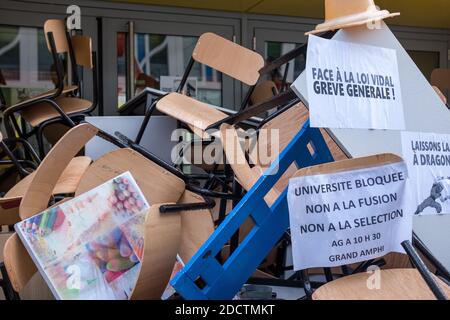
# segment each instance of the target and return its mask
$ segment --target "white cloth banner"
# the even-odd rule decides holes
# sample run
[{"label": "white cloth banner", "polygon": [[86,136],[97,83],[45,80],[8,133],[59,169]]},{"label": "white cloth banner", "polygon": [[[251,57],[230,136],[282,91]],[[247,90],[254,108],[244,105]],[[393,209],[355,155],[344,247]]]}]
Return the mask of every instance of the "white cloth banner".
[{"label": "white cloth banner", "polygon": [[370,168],[323,175],[306,176],[290,179],[288,194],[288,199],[294,269],[299,270],[316,267],[333,267],[360,262],[380,257],[390,252],[404,252],[401,243],[406,240],[410,240],[412,235],[412,214],[403,209],[404,192],[407,176],[406,165],[403,161],[398,163]]},{"label": "white cloth banner", "polygon": [[[311,127],[344,128],[383,129],[401,130],[405,128],[402,100],[396,51],[391,49],[324,39],[316,36],[309,36],[306,66],[306,79],[311,123]],[[299,92],[300,84],[294,81],[293,90]]]},{"label": "white cloth banner", "polygon": [[402,143],[403,157],[408,167],[409,176],[408,191],[412,212],[417,215],[442,214],[450,214],[450,135],[442,134],[411,132],[402,132]]}]

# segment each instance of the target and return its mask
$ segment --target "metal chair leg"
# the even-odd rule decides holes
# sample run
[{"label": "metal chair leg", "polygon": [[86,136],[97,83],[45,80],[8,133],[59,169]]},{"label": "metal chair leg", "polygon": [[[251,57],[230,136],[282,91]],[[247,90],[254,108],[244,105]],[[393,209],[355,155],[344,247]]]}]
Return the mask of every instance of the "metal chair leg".
[{"label": "metal chair leg", "polygon": [[438,300],[448,300],[447,296],[437,282],[433,275],[419,256],[416,251],[413,247],[410,241],[403,241],[402,245],[407,254],[411,260],[413,264],[418,270],[422,277],[425,281],[430,289]]},{"label": "metal chair leg", "polygon": [[136,144],[140,144],[141,141],[148,124],[153,112],[156,107],[156,105],[159,100],[160,99],[155,99],[157,100],[153,101],[149,108],[146,110],[143,122],[142,123],[136,138],[135,141]]}]

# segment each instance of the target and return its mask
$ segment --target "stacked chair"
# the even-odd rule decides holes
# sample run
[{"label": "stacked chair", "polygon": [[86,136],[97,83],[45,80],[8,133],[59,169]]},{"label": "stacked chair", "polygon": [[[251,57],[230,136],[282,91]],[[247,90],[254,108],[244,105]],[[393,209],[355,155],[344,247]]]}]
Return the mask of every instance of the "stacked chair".
[{"label": "stacked chair", "polygon": [[[19,140],[23,146],[24,149],[32,155],[34,161],[24,160],[18,160],[7,144],[9,139],[1,140],[0,145],[2,150],[6,155],[5,160],[1,160],[6,164],[10,164],[12,170],[17,172],[20,179],[4,196],[0,198],[0,224],[5,226],[12,225],[20,221],[19,214],[19,209],[23,198],[29,190],[32,181],[36,173],[34,170],[38,166],[40,162],[39,158],[29,143],[22,139]],[[91,161],[90,157],[82,156],[72,158],[60,176],[51,193],[54,196],[61,196],[74,194],[82,176],[88,167]],[[7,179],[4,175],[1,179]]]},{"label": "stacked chair", "polygon": [[[4,264],[0,264],[1,285],[7,298],[16,300],[38,270],[16,233],[12,233],[11,225],[40,213],[44,210],[88,191],[129,170],[151,206],[145,224],[145,241],[143,261],[132,299],[159,299],[167,285],[178,254],[187,265],[173,280],[172,285],[182,297],[192,299],[231,299],[248,280],[269,284],[283,285],[289,283],[304,288],[308,299],[405,298],[425,299],[450,296],[449,286],[437,276],[432,275],[409,242],[404,244],[407,255],[385,256],[382,263],[371,261],[355,266],[318,270],[302,270],[286,280],[283,274],[292,266],[285,266],[286,254],[290,241],[286,194],[289,178],[373,166],[401,161],[397,156],[386,154],[353,160],[326,129],[310,128],[306,105],[283,82],[280,91],[274,82],[262,78],[300,55],[306,56],[306,44],[265,65],[261,55],[212,33],[205,33],[199,39],[176,92],[160,95],[148,107],[138,135],[133,140],[117,132],[112,136],[83,121],[96,108],[98,90],[95,52],[90,37],[69,34],[63,20],[48,20],[44,26],[47,44],[54,61],[57,78],[56,89],[10,107],[0,98],[9,139],[0,138],[0,164],[13,174],[14,183],[0,200],[0,226],[9,226],[10,235],[4,247]],[[177,120],[180,127],[188,128],[205,146],[215,139],[221,142],[228,164],[198,165],[207,172],[206,178],[185,174],[182,170],[163,161],[139,144],[155,110]],[[196,62],[213,68],[249,87],[237,113],[230,115],[186,95],[185,88],[191,70]],[[368,264],[388,264],[381,273],[382,281],[388,284],[384,290],[370,292],[365,285],[364,272]],[[80,155],[85,144],[96,136],[118,147],[95,160]],[[93,102],[82,99],[79,67],[93,70]],[[417,237],[414,242],[429,265],[448,281],[450,276]],[[74,85],[66,86],[62,55],[68,55],[72,64]],[[255,116],[265,117],[254,129],[254,136],[245,138],[246,121]],[[215,227],[211,210],[215,205],[214,199],[220,199],[219,218]],[[272,145],[265,133],[275,130],[278,134],[279,146]],[[38,156],[27,139],[35,134],[40,154]],[[310,280],[310,274],[325,275],[325,281],[315,282]],[[53,146],[46,155],[44,135]],[[57,125],[65,128],[56,134],[48,128]],[[263,148],[269,157],[262,159],[258,153]],[[330,38],[335,32],[325,32],[321,37]]]},{"label": "stacked chair", "polygon": [[[398,157],[391,155],[379,155],[366,158],[332,162],[333,158],[319,130],[310,128],[307,120],[299,131],[265,172],[253,185],[251,189],[197,253],[184,269],[178,274],[172,283],[178,292],[186,299],[231,299],[239,290],[281,237],[288,227],[287,188],[277,189],[282,184],[286,174],[290,177],[305,175],[336,172],[353,168],[364,168],[401,161]],[[337,280],[330,279],[326,284],[321,283],[317,285],[318,289],[314,292],[306,269],[300,272],[300,280],[308,298],[323,299],[356,299],[360,297],[368,299],[397,299],[406,298],[427,299],[435,297],[444,298],[448,295],[450,288],[445,282],[431,275],[410,244],[404,244],[408,256],[419,271],[412,269],[402,269],[381,271],[382,279],[392,283],[383,290],[374,293],[367,289],[362,289],[367,280],[367,274],[359,274],[366,269],[359,270],[352,275],[345,275]],[[217,260],[216,256],[233,235],[250,219],[252,225],[245,237],[225,262]],[[238,136],[225,131],[231,128],[223,124],[221,130],[227,154],[239,157],[243,155],[239,143],[237,150],[231,147]],[[447,270],[438,264],[435,266],[448,281],[450,276]],[[290,171],[293,165],[302,169]],[[245,172],[245,169],[235,167],[236,171]],[[409,280],[408,285],[403,284],[405,280]],[[234,163],[238,163],[238,159],[234,158]],[[362,296],[358,296],[358,292],[362,292]],[[251,173],[247,170],[249,178]]]},{"label": "stacked chair", "polygon": [[[136,299],[159,299],[168,282],[178,253],[184,261],[188,261],[213,230],[213,224],[211,214],[208,209],[202,206],[203,198],[187,190],[183,180],[133,150],[126,148],[121,148],[103,156],[89,166],[82,177],[75,192],[75,196],[87,191],[126,171],[130,171],[136,180],[151,206],[146,223],[146,235],[144,255],[141,272],[132,297]],[[39,166],[21,203],[19,213],[21,219],[26,219],[46,209],[52,196],[52,192],[61,176],[73,158],[91,138],[99,134],[99,130],[91,125],[86,123],[77,126],[68,131],[51,150]],[[37,270],[17,235],[13,234],[8,240],[4,249],[5,264],[7,273],[2,276],[9,280],[14,291],[14,298],[23,289]]]},{"label": "stacked chair", "polygon": [[[370,300],[385,299],[389,300],[410,299],[427,300],[436,298],[447,298],[450,294],[450,286],[438,277],[434,276],[427,270],[424,264],[408,242],[402,244],[406,252],[405,257],[409,258],[417,269],[411,268],[390,268],[378,271],[381,283],[380,289],[374,290],[368,287],[367,282],[367,273],[358,273],[343,277],[325,284],[319,288],[312,294],[312,298],[318,300],[329,300],[333,299],[344,300],[352,300],[359,299]],[[363,169],[402,162],[404,159],[392,154],[382,154],[368,157],[352,159],[325,164],[302,169],[296,172],[294,177],[334,173],[349,170],[354,170]],[[428,289],[427,285],[429,281],[432,283]]]},{"label": "stacked chair", "polygon": [[185,124],[195,133],[200,137],[204,137],[205,130],[212,124],[220,120],[224,119],[227,115],[207,104],[182,94],[183,93],[189,74],[195,62],[203,64],[223,73],[244,84],[251,86],[240,108],[244,109],[249,102],[251,95],[260,76],[259,70],[264,66],[264,59],[258,54],[219,36],[212,33],[204,33],[198,40],[177,91],[163,96],[156,100],[146,112],[145,117],[140,131],[136,139],[136,143],[139,143],[141,139],[149,120],[155,109],[163,113],[172,117]]},{"label": "stacked chair", "polygon": [[[74,126],[78,119],[84,115],[89,114],[96,108],[97,102],[97,85],[96,56],[92,49],[92,43],[91,38],[77,35],[70,37],[63,20],[47,20],[44,25],[44,30],[47,42],[48,48],[52,54],[56,72],[57,80],[55,89],[12,106],[6,108],[4,112],[5,126],[9,136],[13,136],[17,133],[21,137],[25,139],[35,134],[39,149],[39,153],[41,157],[45,156],[43,133],[44,129],[51,124],[59,122],[69,127]],[[79,66],[93,70],[93,102],[86,100],[74,95],[74,93],[81,91],[79,78],[77,70]],[[74,73],[74,81],[78,84],[65,87],[64,82],[65,77],[64,66],[61,55],[67,54],[70,59]],[[22,119],[22,126],[17,122],[17,115]],[[32,130],[27,132],[26,128],[27,124],[31,126]],[[58,139],[56,137],[53,142]]]}]

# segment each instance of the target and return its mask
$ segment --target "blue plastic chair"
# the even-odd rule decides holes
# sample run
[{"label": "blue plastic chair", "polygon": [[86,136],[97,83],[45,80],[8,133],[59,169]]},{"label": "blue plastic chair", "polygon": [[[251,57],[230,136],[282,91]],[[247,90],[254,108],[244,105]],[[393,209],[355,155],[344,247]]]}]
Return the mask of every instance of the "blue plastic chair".
[{"label": "blue plastic chair", "polygon": [[[270,208],[266,203],[263,198],[274,186],[291,164],[295,162],[298,168],[302,168],[333,161],[333,158],[325,142],[319,129],[309,127],[309,119],[297,134],[252,188],[209,238],[184,268],[176,276],[170,283],[184,299],[193,300],[228,300],[233,298],[280,239],[289,226],[289,219],[286,188]],[[255,226],[227,260],[222,264],[217,260],[216,256],[250,216]],[[308,149],[308,143],[313,150]]]}]

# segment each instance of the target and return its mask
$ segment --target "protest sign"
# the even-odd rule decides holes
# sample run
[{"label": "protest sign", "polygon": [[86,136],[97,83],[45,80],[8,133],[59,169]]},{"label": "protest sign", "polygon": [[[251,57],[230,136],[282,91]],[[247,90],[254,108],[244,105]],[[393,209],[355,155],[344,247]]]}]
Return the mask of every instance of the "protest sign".
[{"label": "protest sign", "polygon": [[[403,130],[405,126],[396,51],[391,49],[324,39],[314,36],[309,36],[306,69],[306,77],[311,123],[311,127],[346,128],[381,129]],[[295,82],[293,85],[294,91],[300,92],[300,83]]]},{"label": "protest sign", "polygon": [[412,214],[403,209],[405,184],[407,177],[406,165],[403,161],[398,163],[365,169],[361,169],[329,174],[297,177],[290,180],[288,191],[288,199],[294,269],[299,270],[316,267],[333,267],[360,262],[380,257],[390,252],[404,252],[401,245],[404,240],[410,240],[412,233]]},{"label": "protest sign", "polygon": [[402,142],[403,156],[407,164],[410,180],[408,184],[408,192],[412,208],[411,209],[414,214],[418,215],[439,214],[450,213],[450,135],[429,133],[407,132],[402,132]]}]

